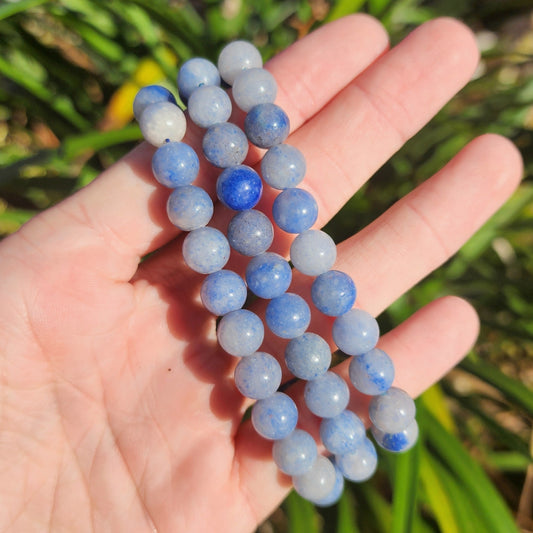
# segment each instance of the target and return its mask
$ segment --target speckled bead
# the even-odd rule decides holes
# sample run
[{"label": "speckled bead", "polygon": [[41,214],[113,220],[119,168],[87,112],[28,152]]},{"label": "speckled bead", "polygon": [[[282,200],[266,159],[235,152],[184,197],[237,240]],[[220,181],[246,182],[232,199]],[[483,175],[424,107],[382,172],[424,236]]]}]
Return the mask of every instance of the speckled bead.
[{"label": "speckled bead", "polygon": [[264,181],[273,188],[281,190],[288,188],[294,188],[303,180],[306,170],[306,162],[302,153],[297,148],[287,144],[279,144],[272,147],[265,153],[261,162],[261,171]]},{"label": "speckled bead", "polygon": [[328,369],[331,363],[331,352],[328,343],[321,337],[315,333],[307,332],[301,336],[293,339],[287,344],[285,351],[285,361],[288,368],[295,377],[306,380],[312,380],[324,374]]},{"label": "speckled bead", "polygon": [[293,476],[296,475],[301,475],[311,469],[318,455],[316,443],[311,435],[305,431],[300,429],[295,429],[293,432],[283,439],[276,441],[273,446],[272,453],[274,461],[280,470],[286,474]]},{"label": "speckled bead", "polygon": [[190,118],[194,123],[203,128],[208,128],[218,123],[225,122],[231,117],[232,107],[231,101],[226,91],[217,86],[202,86],[195,90],[190,96],[188,102],[188,110]]},{"label": "speckled bead", "polygon": [[248,113],[244,122],[244,130],[250,142],[261,148],[269,148],[275,145],[283,143],[289,134],[290,128],[289,118],[285,112],[278,106],[274,104],[268,103],[254,106]]},{"label": "speckled bead", "polygon": [[257,351],[263,342],[264,334],[264,329],[262,320],[254,313],[245,309],[240,309],[231,312],[223,316],[218,325],[217,330],[217,335],[218,341],[222,348],[228,353],[237,357],[249,356]]},{"label": "speckled bead", "polygon": [[306,383],[304,391],[304,399],[307,406],[312,413],[323,418],[331,418],[337,416],[347,407],[349,399],[349,390],[345,381],[338,375],[329,371],[315,379]]},{"label": "speckled bead", "polygon": [[206,59],[202,58],[192,58],[183,63],[178,73],[177,82],[179,93],[182,100],[186,103],[193,92],[198,88],[202,86],[216,86],[220,85],[220,76],[217,68],[213,63]]},{"label": "speckled bead", "polygon": [[345,410],[336,416],[331,418],[325,418],[321,421],[320,428],[320,437],[325,447],[333,454],[344,454],[354,452],[361,444],[366,435],[365,426],[359,417],[350,410]]},{"label": "speckled bead", "polygon": [[366,311],[359,309],[353,309],[348,312],[336,318],[333,325],[332,332],[334,343],[345,353],[351,355],[359,355],[370,351],[375,347],[379,338],[379,327],[377,321]]},{"label": "speckled bead", "polygon": [[309,307],[303,298],[297,294],[289,293],[285,293],[280,296],[275,298],[270,301],[266,309],[265,320],[268,327],[277,336],[288,339],[294,338],[302,335],[306,330],[310,322],[310,311]]},{"label": "speckled bead", "polygon": [[343,474],[345,478],[355,482],[363,482],[373,476],[377,466],[377,455],[375,447],[369,439],[365,437],[362,443],[354,452],[335,456],[336,464]]},{"label": "speckled bead", "polygon": [[190,232],[184,240],[182,250],[184,260],[191,269],[203,274],[209,274],[222,269],[229,259],[230,253],[229,243],[223,233],[214,228],[208,227],[201,227]]},{"label": "speckled bead", "polygon": [[324,456],[318,455],[316,460],[311,469],[303,474],[292,477],[294,487],[297,493],[304,498],[311,501],[316,501],[327,497],[331,492],[335,486],[336,478],[335,468],[330,460]]},{"label": "speckled bead", "polygon": [[269,248],[273,240],[274,233],[272,224],[269,219],[265,214],[257,210],[251,209],[237,213],[233,218],[228,225],[227,237],[231,247],[238,252],[246,256],[255,256],[263,253]]},{"label": "speckled bead", "polygon": [[310,193],[302,189],[296,188],[289,188],[282,191],[276,198],[273,204],[272,211],[273,218],[278,227],[289,233],[301,233],[309,229],[314,224],[317,219],[318,213],[318,206],[316,201]]},{"label": "speckled bead", "polygon": [[232,85],[239,74],[244,70],[255,68],[261,68],[263,63],[261,55],[255,46],[246,41],[238,40],[226,45],[221,51],[219,55],[217,64],[220,75],[228,85]]},{"label": "speckled bead", "polygon": [[291,260],[295,268],[305,275],[313,276],[317,276],[331,269],[336,259],[336,247],[334,242],[329,235],[322,231],[318,230],[307,230],[296,237],[293,242],[290,249],[290,254]]},{"label": "speckled bead", "polygon": [[248,151],[248,142],[246,136],[242,130],[235,125],[227,122],[224,122],[210,127],[205,134],[202,143],[203,152],[207,160],[212,164],[220,168],[225,168],[240,165],[244,160]]},{"label": "speckled bead", "polygon": [[267,398],[257,401],[252,408],[252,424],[258,434],[267,439],[274,440],[282,439],[286,437],[295,429],[298,418],[298,411],[295,403],[290,397],[280,392],[276,392]]},{"label": "speckled bead", "polygon": [[391,387],[384,393],[378,396],[374,396],[369,405],[369,417],[373,425],[385,433],[397,433],[403,431],[414,420],[416,411],[414,400],[403,390],[396,387]]},{"label": "speckled bead", "polygon": [[358,356],[354,356],[351,361],[349,367],[349,374],[350,380],[356,389],[364,394],[371,395],[379,395],[385,392],[392,384],[395,375],[394,366],[389,356],[383,351],[376,347],[368,352]]},{"label": "speckled bead", "polygon": [[290,285],[292,278],[292,270],[289,264],[284,258],[277,254],[270,252],[266,252],[252,258],[247,265],[245,277],[249,289],[255,294],[261,298],[270,299],[279,297],[286,292]]},{"label": "speckled bead", "polygon": [[186,185],[174,189],[169,196],[167,203],[167,214],[171,223],[184,231],[191,231],[207,225],[211,218],[213,213],[213,203],[211,199],[204,189],[191,185]]},{"label": "speckled bead", "polygon": [[182,140],[186,130],[186,119],[182,110],[171,102],[161,102],[149,105],[144,110],[139,120],[139,125],[143,136],[146,141],[155,146],[161,146],[167,142],[178,142]]},{"label": "speckled bead", "polygon": [[235,102],[240,109],[247,112],[256,105],[264,103],[273,103],[276,97],[277,91],[277,85],[273,76],[267,70],[259,68],[243,70],[234,80],[232,88],[232,94]]},{"label": "speckled bead", "polygon": [[145,108],[154,103],[169,102],[176,105],[176,100],[173,94],[167,89],[159,85],[151,85],[141,88],[136,95],[133,104],[133,111],[136,119],[138,122]]},{"label": "speckled bead", "polygon": [[166,187],[170,188],[174,188],[191,184],[196,178],[198,174],[200,165],[198,156],[194,150],[188,145],[182,142],[168,142],[159,147],[154,154],[152,158],[152,171],[157,181]]},{"label": "speckled bead", "polygon": [[244,396],[257,400],[266,398],[275,393],[281,383],[282,373],[281,368],[277,360],[270,354],[263,352],[258,352],[242,358],[235,369],[234,377],[236,386]]},{"label": "speckled bead", "polygon": [[228,270],[219,270],[206,277],[202,284],[200,295],[203,304],[205,308],[215,315],[220,316],[239,309],[244,305],[247,297],[247,289],[243,279],[239,275],[232,271]]},{"label": "speckled bead", "polygon": [[371,431],[374,438],[379,446],[388,451],[398,453],[405,452],[414,446],[418,440],[419,430],[416,420],[414,420],[403,430],[396,433],[386,433],[373,426],[371,427]]},{"label": "speckled bead", "polygon": [[333,464],[335,468],[336,477],[335,478],[335,483],[328,495],[322,498],[313,500],[312,503],[319,507],[328,507],[335,504],[340,498],[343,492],[344,488],[344,477],[341,471],[336,465],[335,460],[330,458],[330,460]]},{"label": "speckled bead", "polygon": [[326,315],[331,316],[339,316],[347,312],[352,308],[356,298],[356,290],[355,285],[351,277],[344,273],[336,270],[330,270],[318,276],[314,281],[311,288],[311,297],[314,304],[317,309]]},{"label": "speckled bead", "polygon": [[217,196],[222,203],[227,207],[234,210],[241,211],[251,209],[258,203],[262,193],[262,181],[259,175],[251,167],[244,165],[240,165],[227,168],[221,173],[217,180],[216,187]]}]

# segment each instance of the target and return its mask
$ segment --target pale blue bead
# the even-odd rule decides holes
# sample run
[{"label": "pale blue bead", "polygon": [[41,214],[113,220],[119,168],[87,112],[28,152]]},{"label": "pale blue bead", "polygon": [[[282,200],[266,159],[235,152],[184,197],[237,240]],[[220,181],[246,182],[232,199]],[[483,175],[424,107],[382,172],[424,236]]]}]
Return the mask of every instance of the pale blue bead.
[{"label": "pale blue bead", "polygon": [[238,252],[246,256],[256,256],[266,251],[270,246],[273,240],[274,233],[272,224],[269,219],[265,214],[257,210],[251,209],[238,213],[233,217],[228,226],[227,236],[231,247]]},{"label": "pale blue bead", "polygon": [[405,391],[396,387],[391,387],[385,393],[373,397],[369,405],[369,417],[373,425],[385,433],[395,433],[400,432],[407,428],[415,418],[416,408],[414,401]]},{"label": "pale blue bead", "polygon": [[274,440],[282,439],[286,437],[295,429],[298,418],[298,411],[295,403],[290,397],[280,392],[276,392],[267,398],[258,401],[253,405],[251,418],[253,426],[259,435],[267,439]]},{"label": "pale blue bead", "polygon": [[366,435],[365,427],[360,418],[351,411],[345,410],[336,416],[331,418],[324,418],[320,425],[320,437],[325,447],[333,454],[344,454],[354,452],[361,444]]},{"label": "pale blue bead", "polygon": [[133,111],[136,119],[138,122],[145,108],[152,104],[162,102],[169,102],[176,105],[176,100],[173,94],[167,89],[159,85],[151,85],[141,88],[136,95],[133,104]]},{"label": "pale blue bead", "polygon": [[246,165],[238,165],[227,168],[219,175],[216,185],[216,190],[219,200],[228,208],[239,211],[248,210],[252,208],[259,202],[262,192],[262,180],[255,170]]},{"label": "pale blue bead", "polygon": [[226,122],[231,115],[232,109],[231,101],[226,91],[217,86],[202,86],[195,90],[190,96],[188,102],[188,110],[190,118],[194,123],[203,128],[208,128],[218,123]]},{"label": "pale blue bead", "polygon": [[331,269],[336,259],[336,247],[334,242],[329,235],[322,231],[318,230],[308,230],[296,237],[293,242],[290,249],[290,256],[294,267],[302,273],[311,276],[317,276]]},{"label": "pale blue bead", "polygon": [[220,270],[211,274],[203,281],[200,294],[202,302],[205,308],[215,315],[220,316],[239,309],[244,305],[247,297],[247,289],[243,279],[239,275],[232,271],[228,270]]},{"label": "pale blue bead", "polygon": [[392,384],[395,375],[394,366],[389,356],[383,351],[377,348],[375,348],[359,356],[354,356],[350,362],[349,371],[350,380],[356,389],[364,394],[371,395],[378,395],[384,393]]},{"label": "pale blue bead", "polygon": [[232,90],[233,99],[240,109],[247,112],[256,105],[264,103],[273,103],[276,97],[277,91],[277,85],[273,76],[267,70],[259,68],[253,68],[242,71],[234,80]]},{"label": "pale blue bead", "polygon": [[221,51],[218,58],[217,64],[220,75],[228,85],[233,85],[236,78],[243,70],[254,68],[261,68],[263,63],[261,55],[255,46],[246,41],[238,40],[227,44]]},{"label": "pale blue bead", "polygon": [[270,354],[263,352],[258,352],[242,358],[235,369],[234,377],[235,383],[240,392],[246,397],[259,400],[266,398],[274,394],[280,385],[282,376],[282,370],[277,360]]},{"label": "pale blue bead", "polygon": [[183,63],[178,72],[177,83],[180,96],[185,103],[194,91],[201,86],[216,86],[220,85],[220,76],[217,67],[207,59],[201,58],[192,58]]},{"label": "pale blue bead", "polygon": [[326,457],[318,455],[311,469],[303,474],[292,477],[294,487],[297,493],[304,498],[311,501],[318,501],[328,496],[334,488],[336,480],[336,472],[333,463]]},{"label": "pale blue bead", "polygon": [[283,189],[295,187],[303,180],[306,170],[306,162],[302,153],[296,148],[287,144],[280,144],[272,147],[266,152],[261,161],[261,171],[264,181],[273,188],[282,190]]},{"label": "pale blue bead", "polygon": [[167,214],[171,223],[184,231],[191,231],[207,225],[211,218],[213,213],[213,203],[211,199],[204,189],[191,185],[177,187],[170,193],[167,203]]},{"label": "pale blue bead", "polygon": [[290,293],[286,293],[271,300],[266,308],[265,320],[270,330],[277,336],[288,339],[294,338],[302,335],[306,330],[310,322],[310,311],[309,307],[303,298],[296,294]]},{"label": "pale blue bead", "polygon": [[377,321],[366,311],[359,309],[353,309],[343,315],[336,318],[333,324],[332,333],[335,344],[345,353],[351,355],[358,355],[363,354],[373,349],[376,345],[379,338],[379,327]]},{"label": "pale blue bead", "polygon": [[327,507],[335,504],[340,498],[343,492],[344,488],[344,477],[342,473],[338,467],[337,467],[334,459],[330,459],[335,467],[335,471],[336,475],[335,482],[334,486],[328,495],[323,498],[316,500],[312,501],[316,506],[323,507]]},{"label": "pale blue bead", "polygon": [[386,450],[397,453],[405,452],[414,446],[418,440],[419,430],[416,420],[413,420],[404,430],[396,433],[386,433],[373,426],[371,427],[371,431],[374,438],[379,446]]},{"label": "pale blue bead", "polygon": [[262,298],[269,299],[278,297],[285,293],[290,285],[292,278],[292,270],[289,264],[284,258],[277,254],[270,252],[266,252],[252,258],[247,265],[245,277],[249,288],[253,293]]},{"label": "pale blue bead", "polygon": [[347,407],[349,399],[349,390],[345,381],[338,375],[329,371],[315,379],[306,383],[304,391],[304,399],[307,406],[312,413],[323,418],[331,418],[337,416]]},{"label": "pale blue bead", "polygon": [[159,147],[168,142],[177,142],[181,141],[186,131],[186,119],[182,110],[174,104],[170,102],[160,102],[149,105],[145,108],[139,120],[139,126],[144,139],[149,143],[155,146]]},{"label": "pale blue bead", "polygon": [[217,327],[217,334],[218,342],[225,351],[230,354],[239,357],[248,356],[256,352],[262,344],[264,336],[264,328],[261,319],[255,314],[248,310],[241,309],[227,313],[222,317]]},{"label": "pale blue bead", "polygon": [[345,478],[355,482],[363,482],[373,476],[377,466],[377,454],[374,446],[370,440],[365,437],[360,445],[355,452],[335,456],[336,464],[343,474]]},{"label": "pale blue bead", "polygon": [[182,251],[184,259],[188,266],[197,272],[204,274],[209,274],[222,269],[229,259],[230,253],[229,243],[223,233],[214,228],[208,227],[201,227],[190,232],[185,239],[183,243]]},{"label": "pale blue bead", "polygon": [[173,188],[191,184],[197,177],[199,170],[199,159],[193,148],[182,142],[169,142],[158,148],[154,154],[152,160],[152,170],[157,181],[166,187]]},{"label": "pale blue bead", "polygon": [[311,288],[311,297],[314,304],[319,311],[329,316],[339,316],[347,312],[352,308],[356,298],[356,289],[352,278],[343,272],[334,270],[330,270],[318,276],[314,281]]},{"label": "pale blue bead", "polygon": [[312,380],[324,374],[329,368],[331,361],[331,352],[328,344],[323,338],[316,334],[308,332],[299,337],[292,339],[287,345],[285,351],[285,360],[288,368],[295,377],[306,380]]},{"label": "pale blue bead", "polygon": [[210,127],[206,132],[203,139],[202,146],[205,157],[209,162],[218,167],[223,168],[239,165],[244,161],[248,151],[248,142],[246,136],[242,130],[232,123],[224,122]]},{"label": "pale blue bead", "polygon": [[280,470],[286,474],[293,476],[296,475],[301,475],[311,469],[318,455],[316,443],[311,435],[306,431],[299,429],[295,429],[292,433],[283,439],[276,441],[273,446],[272,453],[274,461]]},{"label": "pale blue bead", "polygon": [[255,105],[247,114],[244,123],[244,130],[249,141],[261,148],[269,148],[275,145],[283,143],[289,134],[290,130],[290,123],[287,114],[278,106],[274,104],[268,103]]},{"label": "pale blue bead", "polygon": [[308,192],[302,189],[296,188],[288,188],[281,192],[276,198],[273,204],[272,213],[275,223],[283,230],[289,233],[301,233],[309,229],[316,221],[318,214],[318,206],[313,196]]}]

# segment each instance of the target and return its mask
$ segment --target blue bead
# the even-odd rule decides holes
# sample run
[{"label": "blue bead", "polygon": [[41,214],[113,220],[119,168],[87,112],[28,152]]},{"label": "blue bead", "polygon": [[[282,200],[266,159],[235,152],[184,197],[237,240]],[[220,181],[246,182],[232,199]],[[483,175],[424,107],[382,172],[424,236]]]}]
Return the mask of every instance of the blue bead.
[{"label": "blue bead", "polygon": [[336,464],[343,474],[345,478],[355,482],[363,482],[370,478],[375,472],[377,465],[377,454],[374,446],[370,440],[365,437],[361,445],[357,448],[355,452],[335,456]]},{"label": "blue bead", "polygon": [[251,311],[243,309],[239,309],[228,313],[224,315],[218,324],[217,331],[217,337],[220,345],[229,354],[239,357],[248,356],[256,352],[262,344],[264,336],[264,328],[261,319]]},{"label": "blue bead", "polygon": [[295,429],[298,418],[298,410],[293,400],[285,394],[280,392],[277,392],[269,397],[258,401],[253,405],[251,418],[253,426],[260,435],[267,439],[276,440],[285,438]]},{"label": "blue bead", "polygon": [[344,488],[344,477],[341,471],[336,465],[335,460],[330,459],[334,465],[336,474],[334,487],[333,487],[328,495],[323,498],[316,500],[312,501],[316,506],[323,507],[327,507],[335,504],[340,498],[343,492]]},{"label": "blue bead", "polygon": [[220,76],[217,67],[207,59],[201,58],[192,58],[183,63],[178,72],[177,83],[180,96],[185,103],[194,91],[201,86],[216,86],[220,85]]},{"label": "blue bead", "polygon": [[267,252],[256,256],[251,259],[246,269],[245,277],[249,288],[253,293],[262,298],[269,299],[278,297],[285,293],[290,285],[292,278],[292,271],[289,264],[284,258],[277,254],[271,252]]},{"label": "blue bead", "polygon": [[295,377],[306,380],[313,380],[325,373],[329,368],[331,361],[331,352],[328,344],[323,338],[316,334],[308,332],[299,337],[292,339],[287,345],[285,351],[285,360],[288,368]]},{"label": "blue bead", "polygon": [[373,425],[380,430],[386,433],[397,433],[402,431],[408,427],[415,418],[416,408],[414,401],[405,391],[396,387],[390,387],[385,393],[373,397],[369,405],[369,417]]},{"label": "blue bead", "polygon": [[312,502],[321,500],[329,495],[335,486],[336,480],[336,475],[335,468],[330,460],[324,456],[318,455],[316,460],[311,469],[303,474],[297,476],[293,476],[292,480],[295,489],[298,494],[304,498]]},{"label": "blue bead", "polygon": [[366,435],[365,426],[359,417],[349,410],[344,410],[338,415],[332,418],[324,418],[320,425],[320,437],[325,447],[333,454],[342,454],[354,452],[362,442]]},{"label": "blue bead", "polygon": [[329,418],[337,416],[345,409],[348,404],[349,398],[349,390],[345,381],[338,375],[329,371],[315,379],[306,383],[304,391],[304,397],[306,405],[312,413],[323,418]]},{"label": "blue bead", "polygon": [[242,71],[235,79],[232,88],[232,94],[235,102],[240,109],[247,112],[256,105],[263,103],[273,103],[276,97],[277,91],[277,85],[273,76],[267,70],[260,68],[253,68]]},{"label": "blue bead", "polygon": [[168,102],[176,104],[176,100],[173,94],[167,89],[158,85],[150,85],[142,88],[136,94],[133,104],[133,110],[136,120],[139,121],[144,109],[150,105],[155,103]]},{"label": "blue bead", "polygon": [[224,122],[210,127],[206,132],[203,139],[202,146],[205,157],[209,162],[218,167],[223,168],[240,165],[244,160],[248,151],[248,142],[246,136],[242,130],[232,123]]},{"label": "blue bead", "polygon": [[268,103],[266,104],[260,104],[253,107],[246,116],[244,124],[244,129],[248,138],[252,143],[261,148],[269,148],[275,145],[280,144],[287,138],[290,130],[290,125],[288,117],[284,111],[278,106],[274,104]]},{"label": "blue bead", "polygon": [[205,308],[215,315],[220,316],[239,309],[244,305],[247,297],[247,288],[242,278],[234,272],[229,270],[220,270],[211,274],[203,281],[200,294],[202,302]]},{"label": "blue bead", "polygon": [[246,256],[256,256],[266,251],[270,246],[273,240],[274,233],[272,224],[266,215],[260,211],[251,209],[238,213],[233,217],[228,226],[227,236],[231,247],[238,252]]},{"label": "blue bead", "polygon": [[147,142],[155,146],[159,147],[169,142],[180,142],[183,138],[186,132],[187,122],[184,112],[176,105],[170,102],[160,102],[149,105],[145,108],[139,120],[139,127],[144,138]]},{"label": "blue bead", "polygon": [[199,170],[199,159],[193,148],[186,144],[181,142],[168,142],[157,149],[152,158],[152,170],[157,181],[166,187],[173,188],[191,184],[197,177]]},{"label": "blue bead", "polygon": [[309,307],[303,298],[296,294],[290,293],[286,293],[271,300],[267,306],[265,318],[267,325],[274,334],[280,337],[289,339],[300,336],[305,332],[310,322],[310,311]]},{"label": "blue bead", "polygon": [[170,195],[167,202],[167,214],[171,223],[184,231],[191,231],[207,225],[211,218],[213,213],[213,204],[211,199],[204,189],[191,185],[186,185],[174,189]]},{"label": "blue bead", "polygon": [[389,356],[383,351],[376,347],[368,352],[358,356],[353,357],[349,367],[349,373],[350,379],[355,388],[364,394],[371,395],[378,395],[384,393],[392,384],[395,375],[394,366]]},{"label": "blue bead", "polygon": [[405,452],[414,446],[418,440],[419,430],[416,420],[413,420],[410,425],[401,432],[393,433],[386,433],[373,426],[371,427],[371,431],[374,438],[379,446],[388,451],[398,453]]},{"label": "blue bead", "polygon": [[197,272],[204,274],[209,274],[222,269],[229,259],[230,251],[229,243],[223,233],[214,228],[208,227],[201,227],[190,232],[185,239],[183,243],[182,251],[184,259],[188,266]]},{"label": "blue bead", "polygon": [[335,344],[345,353],[351,355],[358,355],[363,354],[373,349],[376,345],[379,338],[379,327],[377,321],[368,313],[360,309],[353,309],[343,315],[336,318],[333,325],[332,333]]},{"label": "blue bead", "polygon": [[301,233],[309,229],[316,221],[318,214],[318,207],[316,202],[312,195],[303,189],[293,188],[288,188],[279,194],[273,203],[272,212],[275,223],[283,230],[289,233]]},{"label": "blue bead", "polygon": [[217,86],[202,86],[195,90],[188,99],[188,110],[190,118],[194,123],[203,128],[208,128],[218,123],[227,121],[231,115],[232,109],[231,101],[226,91]]},{"label": "blue bead", "polygon": [[291,475],[301,475],[310,470],[316,459],[318,454],[316,444],[312,436],[308,433],[300,429],[295,429],[292,433],[283,439],[276,441],[273,446],[272,453],[274,461],[280,470],[286,474]]},{"label": "blue bead", "polygon": [[318,276],[314,281],[311,288],[311,294],[312,300],[317,309],[328,316],[339,316],[347,312],[352,308],[356,298],[356,290],[355,285],[351,277],[342,272],[334,270],[330,270]]},{"label": "blue bead", "polygon": [[280,144],[272,147],[266,152],[261,161],[261,171],[264,181],[273,188],[282,190],[283,189],[295,187],[303,180],[306,170],[306,162],[302,153],[296,148],[290,145],[284,144]]},{"label": "blue bead", "polygon": [[313,276],[317,276],[329,270],[335,262],[336,258],[336,249],[335,244],[331,237],[323,231],[317,230],[307,230],[296,237],[291,245],[290,252],[291,260],[295,268],[305,275]]},{"label": "blue bead", "polygon": [[262,67],[262,58],[259,52],[255,46],[247,41],[238,40],[229,43],[220,52],[217,63],[220,74],[226,83],[232,85],[239,74],[244,70]]},{"label": "blue bead", "polygon": [[240,165],[227,168],[221,173],[217,180],[216,188],[217,196],[222,203],[231,209],[239,211],[247,210],[252,208],[258,203],[262,193],[262,181],[258,174],[251,167],[244,165]]},{"label": "blue bead", "polygon": [[249,398],[256,399],[263,399],[268,397],[275,393],[281,383],[282,373],[281,368],[277,360],[270,354],[263,352],[257,352],[253,354],[242,358],[236,367],[234,377],[236,386],[243,395]]}]

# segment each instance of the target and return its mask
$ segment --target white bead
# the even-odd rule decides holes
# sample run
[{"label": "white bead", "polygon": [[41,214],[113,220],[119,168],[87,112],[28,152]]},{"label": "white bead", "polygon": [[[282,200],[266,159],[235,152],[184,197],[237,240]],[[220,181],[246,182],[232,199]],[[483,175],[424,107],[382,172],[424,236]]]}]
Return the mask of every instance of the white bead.
[{"label": "white bead", "polygon": [[144,109],[139,121],[139,125],[144,138],[149,143],[158,147],[170,141],[175,142],[181,141],[185,134],[186,128],[186,119],[182,110],[175,105],[169,102],[163,102],[150,105]]},{"label": "white bead", "polygon": [[253,68],[245,70],[238,74],[234,81],[232,89],[232,94],[235,102],[239,108],[246,112],[256,105],[263,103],[274,103],[277,92],[277,84],[271,73],[264,69]]},{"label": "white bead", "polygon": [[221,76],[229,85],[233,85],[233,83],[238,74],[243,70],[262,67],[262,59],[258,50],[250,43],[246,41],[234,41],[225,46],[220,53],[218,60],[218,69]]}]

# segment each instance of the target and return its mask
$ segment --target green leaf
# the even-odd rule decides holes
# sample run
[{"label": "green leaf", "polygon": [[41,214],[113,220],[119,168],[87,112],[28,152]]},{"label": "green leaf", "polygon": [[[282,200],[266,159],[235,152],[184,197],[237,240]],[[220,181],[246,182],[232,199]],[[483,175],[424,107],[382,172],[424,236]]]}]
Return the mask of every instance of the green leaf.
[{"label": "green leaf", "polygon": [[336,2],[329,12],[326,21],[328,22],[359,11],[365,2],[365,0],[340,0]]},{"label": "green leaf", "polygon": [[355,507],[351,491],[346,487],[337,505],[337,526],[336,533],[359,533],[359,529],[357,525]]},{"label": "green leaf", "polygon": [[48,0],[19,0],[19,1],[2,6],[0,6],[0,20],[3,20],[11,16],[16,14],[27,10],[47,2]]},{"label": "green leaf", "polygon": [[289,521],[289,530],[292,533],[319,533],[320,531],[318,520],[318,514],[312,504],[298,495],[295,491],[292,491],[286,499],[283,505],[287,513]]},{"label": "green leaf", "polygon": [[419,442],[412,449],[405,453],[399,454],[395,457],[394,465],[393,500],[392,513],[394,517],[391,529],[392,533],[407,533],[413,531],[413,527],[417,504],[417,491],[419,475]]}]

